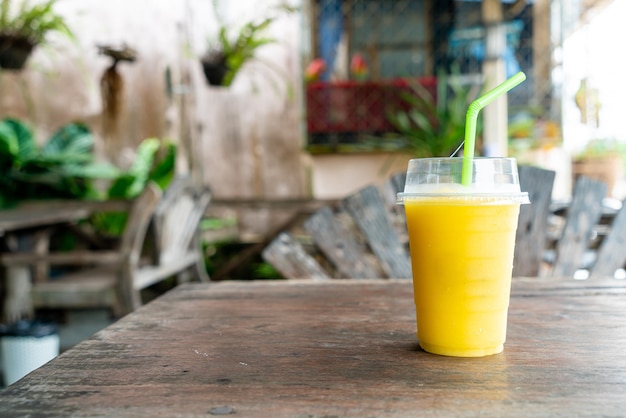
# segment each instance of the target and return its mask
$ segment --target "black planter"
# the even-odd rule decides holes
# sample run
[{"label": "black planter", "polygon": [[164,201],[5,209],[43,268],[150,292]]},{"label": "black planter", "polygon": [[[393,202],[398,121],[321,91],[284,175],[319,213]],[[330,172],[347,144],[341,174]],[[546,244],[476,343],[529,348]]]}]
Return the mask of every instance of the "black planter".
[{"label": "black planter", "polygon": [[22,70],[35,45],[27,39],[19,37],[3,35],[0,35],[0,68],[11,70]]},{"label": "black planter", "polygon": [[229,68],[223,63],[216,63],[203,60],[201,61],[204,74],[208,83],[214,86],[221,86],[224,78]]}]

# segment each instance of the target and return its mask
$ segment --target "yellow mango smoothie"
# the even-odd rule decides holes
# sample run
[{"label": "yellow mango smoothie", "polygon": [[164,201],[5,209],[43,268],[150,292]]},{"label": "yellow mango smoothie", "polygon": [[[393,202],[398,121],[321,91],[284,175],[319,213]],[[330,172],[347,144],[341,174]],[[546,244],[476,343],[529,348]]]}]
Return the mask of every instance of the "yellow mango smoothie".
[{"label": "yellow mango smoothie", "polygon": [[410,243],[419,345],[426,351],[442,355],[472,357],[501,353],[505,341],[515,238],[520,205],[519,201],[491,197],[469,196],[435,196],[404,200]]}]

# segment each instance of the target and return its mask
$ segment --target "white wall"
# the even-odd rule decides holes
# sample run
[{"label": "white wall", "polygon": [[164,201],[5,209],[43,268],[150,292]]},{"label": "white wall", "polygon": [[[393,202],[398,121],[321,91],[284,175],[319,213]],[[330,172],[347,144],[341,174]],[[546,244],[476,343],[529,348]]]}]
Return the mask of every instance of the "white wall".
[{"label": "white wall", "polygon": [[312,184],[314,196],[320,199],[339,199],[353,193],[361,188],[371,184],[381,184],[395,174],[406,170],[411,155],[405,154],[381,154],[325,155],[319,155],[312,158]]},{"label": "white wall", "polygon": [[[602,9],[572,35],[565,40],[563,46],[563,124],[564,146],[568,151],[575,153],[581,150],[588,140],[596,138],[614,138],[626,141],[626,124],[624,124],[624,98],[626,98],[626,78],[623,70],[626,66],[626,56],[622,51],[621,45],[626,36],[626,26],[623,21],[626,14],[626,1],[617,0]],[[599,127],[581,123],[580,110],[576,107],[575,96],[583,78],[587,78],[590,86],[598,89],[601,106],[599,116]]]}]

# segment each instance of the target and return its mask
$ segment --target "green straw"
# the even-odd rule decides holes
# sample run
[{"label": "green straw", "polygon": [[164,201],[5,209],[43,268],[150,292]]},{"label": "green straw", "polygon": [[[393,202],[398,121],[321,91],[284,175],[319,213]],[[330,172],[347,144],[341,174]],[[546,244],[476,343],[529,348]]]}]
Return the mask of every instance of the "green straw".
[{"label": "green straw", "polygon": [[462,171],[462,184],[468,186],[472,183],[472,170],[473,166],[472,162],[474,157],[475,143],[477,120],[479,111],[494,100],[522,82],[526,79],[526,75],[521,71],[475,100],[469,106],[466,116],[464,151]]}]

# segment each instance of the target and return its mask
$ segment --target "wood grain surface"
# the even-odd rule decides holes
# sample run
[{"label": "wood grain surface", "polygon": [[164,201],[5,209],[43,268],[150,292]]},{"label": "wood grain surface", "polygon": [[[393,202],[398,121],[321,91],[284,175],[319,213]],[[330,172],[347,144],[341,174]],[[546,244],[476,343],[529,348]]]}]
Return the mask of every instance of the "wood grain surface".
[{"label": "wood grain surface", "polygon": [[507,341],[503,354],[472,359],[437,356],[422,351],[417,345],[411,281],[404,280],[357,280],[246,282],[223,282],[215,284],[186,284],[143,307],[0,392],[0,416],[133,416],[202,417],[220,415],[255,417],[568,416],[622,416],[626,410],[626,281],[593,279],[585,281],[514,278]]},{"label": "wood grain surface", "polygon": [[519,177],[521,190],[529,194],[530,204],[521,204],[515,243],[514,255],[513,276],[539,276],[544,253],[548,227],[548,220],[550,213],[549,206],[551,202],[553,186],[556,174],[554,171],[531,166],[520,165],[519,170]]},{"label": "wood grain surface", "polygon": [[118,211],[128,211],[132,203],[130,200],[109,200],[105,201],[87,200],[50,200],[48,201],[36,201],[24,203],[15,208],[0,210],[0,236],[4,235],[7,231],[12,231],[26,228],[41,227],[61,223],[74,222],[85,218],[95,212]]},{"label": "wood grain surface", "polygon": [[602,201],[606,194],[607,187],[605,183],[582,176],[576,182],[573,193],[573,199],[569,207],[564,228],[556,249],[556,258],[552,267],[552,275],[557,277],[566,276],[573,276],[579,267],[585,252],[594,233],[594,227],[602,217]]}]

